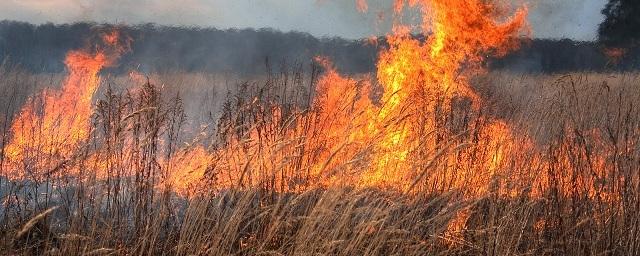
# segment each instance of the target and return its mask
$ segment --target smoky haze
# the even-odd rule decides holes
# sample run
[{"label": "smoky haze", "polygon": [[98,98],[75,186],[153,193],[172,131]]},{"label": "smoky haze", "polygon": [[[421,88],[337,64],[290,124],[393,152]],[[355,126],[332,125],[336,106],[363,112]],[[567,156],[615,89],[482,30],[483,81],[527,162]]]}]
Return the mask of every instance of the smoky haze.
[{"label": "smoky haze", "polygon": [[[315,56],[328,56],[344,73],[361,73],[373,70],[378,48],[364,40],[347,40],[339,38],[316,38],[307,33],[295,32],[282,32],[270,29],[239,29],[222,30],[210,28],[160,26],[152,24],[136,26],[118,26],[118,30],[132,39],[131,51],[119,61],[120,65],[111,71],[116,72],[125,72],[129,70],[137,70],[145,73],[162,72],[177,70],[192,72],[233,73],[243,75],[264,74],[268,63],[274,67],[285,65],[300,65],[307,66],[312,63]],[[16,64],[35,72],[60,72],[64,70],[64,57],[68,51],[86,46],[89,37],[99,30],[108,29],[114,25],[99,25],[91,23],[80,23],[57,25],[49,23],[40,25],[11,21],[0,21],[0,59],[12,64]]]},{"label": "smoky haze", "polygon": [[[387,0],[369,0],[369,9],[365,14],[357,11],[355,0],[187,0],[181,1],[149,0],[6,0],[0,2],[0,19],[16,20],[34,23],[71,23],[81,21],[136,24],[151,23],[166,25],[214,27],[221,29],[234,28],[272,28],[283,31],[296,31],[305,32],[317,37],[339,37],[354,39],[385,34],[391,28],[389,16],[391,3]],[[600,12],[607,0],[512,0],[527,5],[530,11],[530,22],[534,38],[567,38],[577,40],[592,40],[596,38],[597,25],[604,19]],[[413,15],[404,15],[404,21],[410,23],[419,20]],[[387,17],[381,21],[379,17]]]},{"label": "smoky haze", "polygon": [[[385,39],[380,37],[376,45],[367,40],[349,40],[338,38],[318,38],[306,33],[298,32],[282,32],[270,29],[240,29],[221,30],[213,28],[179,27],[147,24],[136,26],[118,26],[120,30],[132,39],[131,52],[127,53],[110,72],[126,72],[130,70],[136,70],[147,73],[180,71],[214,73],[231,73],[241,75],[264,75],[271,65],[272,71],[276,71],[282,66],[299,66],[308,67],[313,63],[316,56],[325,56],[332,60],[341,73],[366,73],[375,71],[377,57],[380,47],[385,47]],[[10,21],[0,21],[0,59],[6,63],[18,65],[34,72],[56,73],[64,71],[64,56],[70,50],[85,47],[90,36],[94,34],[97,28],[107,28],[114,25],[98,25],[91,23],[79,23],[59,25],[51,24],[34,25],[29,23]],[[521,49],[501,59],[490,60],[488,64],[495,68],[526,72],[543,72],[547,73],[586,70],[596,71],[606,69],[608,62],[599,44],[595,42],[584,42],[569,40],[536,39],[531,41],[523,40]],[[639,67],[638,58],[633,57],[631,62],[624,63],[618,68],[632,68]],[[640,55],[630,51],[629,56]]]},{"label": "smoky haze", "polygon": [[[17,64],[35,72],[60,72],[64,70],[63,60],[67,51],[83,47],[97,22],[128,24],[123,27],[133,39],[132,52],[123,57],[116,71],[138,70],[146,73],[179,70],[193,72],[227,72],[241,74],[263,74],[269,61],[274,67],[283,64],[308,66],[316,55],[329,57],[340,71],[346,73],[374,72],[379,46],[385,44],[381,37],[377,46],[359,38],[383,34],[390,29],[390,0],[370,0],[367,13],[358,12],[355,0],[237,0],[233,1],[213,0],[188,0],[184,1],[146,0],[135,1],[127,0],[49,0],[0,1],[0,20],[21,20],[26,22],[5,21],[0,23],[0,59]],[[521,50],[500,60],[492,60],[493,67],[529,72],[557,72],[581,70],[604,70],[607,66],[607,61],[598,45],[594,41],[598,25],[604,19],[600,12],[606,0],[532,0],[524,2],[530,10],[529,18],[533,36],[539,38],[524,44]],[[400,19],[406,23],[418,23],[420,18],[416,13],[406,12]],[[629,62],[624,67],[639,67],[637,63]],[[524,0],[512,0],[522,4]]]},{"label": "smoky haze", "polygon": [[605,19],[601,12],[608,0],[539,0],[529,2],[530,8],[529,21],[532,27],[533,33],[537,38],[545,38],[558,39],[567,38],[582,41],[591,41],[597,39],[597,31],[598,25]]}]

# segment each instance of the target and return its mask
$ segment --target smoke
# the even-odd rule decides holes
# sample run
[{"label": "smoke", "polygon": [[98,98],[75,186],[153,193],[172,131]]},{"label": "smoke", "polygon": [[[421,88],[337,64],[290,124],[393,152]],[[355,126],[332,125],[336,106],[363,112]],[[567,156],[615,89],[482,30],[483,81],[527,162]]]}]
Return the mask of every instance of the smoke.
[{"label": "smoke", "polygon": [[[53,0],[46,1],[34,0],[13,1],[0,1],[0,18],[37,23],[51,22],[56,23],[70,23],[84,21],[103,23],[116,23],[121,22],[129,24],[154,23],[164,25],[214,27],[222,29],[233,28],[260,28],[269,27],[284,31],[298,31],[307,32],[319,37],[328,36],[337,36],[347,38],[363,38],[376,33],[376,9],[371,7],[371,12],[365,13],[358,12],[355,1],[313,0],[297,0],[293,1],[273,0],[187,0],[183,1],[149,0]],[[377,0],[371,2],[382,2]]]},{"label": "smoke", "polygon": [[[351,39],[361,38],[388,33],[391,26],[391,1],[379,0],[368,0],[368,12],[359,12],[356,0],[188,0],[178,1],[156,0],[23,0],[0,1],[0,18],[37,23],[51,22],[58,23],[69,23],[83,21],[136,24],[147,23],[155,23],[165,25],[194,26],[210,26],[222,29],[231,28],[260,28],[269,27],[284,31],[300,31],[309,33],[317,37],[336,36]],[[512,0],[518,2],[526,2],[530,7],[530,21],[536,38],[567,38],[579,40],[593,40],[596,36],[597,25],[604,19],[600,12],[607,0]],[[420,18],[404,15],[404,22],[419,22]],[[381,22],[380,17],[387,17]]]},{"label": "smoke", "polygon": [[[599,39],[605,44],[610,47],[637,48],[637,44],[640,39],[640,1],[610,0],[603,12],[606,16],[606,19],[599,28]],[[627,49],[623,51],[619,50],[610,52],[613,59],[618,59],[626,54]]]},{"label": "smoke", "polygon": [[[131,52],[123,57],[113,72],[126,72],[133,69],[148,73],[180,70],[190,72],[201,72],[212,73],[229,72],[246,75],[264,74],[267,58],[274,67],[280,67],[285,61],[289,65],[298,65],[309,66],[315,56],[319,55],[329,57],[346,73],[361,73],[373,70],[377,51],[376,46],[369,44],[365,41],[353,41],[336,38],[317,38],[305,33],[290,32],[286,33],[267,29],[223,30],[188,27],[168,27],[148,24],[139,26],[124,26],[118,28],[133,39]],[[78,23],[67,25],[44,24],[38,26],[26,23],[6,21],[0,21],[0,62],[5,59],[35,72],[61,72],[64,68],[63,60],[66,53],[70,50],[85,46],[86,40],[98,26],[90,23]]]},{"label": "smoke", "polygon": [[604,20],[604,16],[600,13],[608,0],[535,0],[529,2],[530,8],[530,12],[529,19],[534,35],[539,38],[545,38],[556,39],[567,38],[582,41],[592,41],[597,39],[597,33],[598,25]]},{"label": "smoke", "polygon": [[[134,51],[121,60],[120,72],[135,69],[145,72],[160,72],[170,70],[183,70],[197,72],[234,72],[246,74],[262,74],[265,70],[265,59],[269,58],[275,65],[283,60],[307,64],[317,55],[327,56],[333,60],[341,72],[350,73],[370,72],[374,67],[377,54],[376,47],[360,42],[331,38],[335,36],[351,39],[384,34],[391,28],[391,0],[367,0],[367,12],[359,12],[356,0],[190,0],[178,1],[156,0],[8,0],[0,2],[0,19],[24,20],[33,23],[71,23],[79,21],[136,24],[156,23],[170,27],[144,25],[128,27],[134,39]],[[6,58],[37,72],[61,72],[64,67],[62,61],[66,52],[83,46],[83,39],[91,32],[91,23],[57,26],[50,24],[35,27],[27,24],[2,23],[0,27],[0,62]],[[596,38],[597,26],[605,18],[599,13],[607,0],[506,0],[518,4],[527,3],[530,11],[529,18],[534,37],[558,39],[565,38],[588,41]],[[552,42],[538,41],[496,65],[505,68],[551,72],[566,70],[600,70],[604,65],[595,45],[582,45],[571,42]],[[399,18],[403,23],[418,24],[420,20],[416,13],[407,12]],[[301,31],[305,33],[284,33],[256,28],[269,27],[282,31]],[[569,52],[580,54],[580,58],[562,55]],[[255,28],[251,30],[223,30],[228,28]],[[579,64],[588,60],[591,66]],[[218,29],[202,29],[208,25]]]}]

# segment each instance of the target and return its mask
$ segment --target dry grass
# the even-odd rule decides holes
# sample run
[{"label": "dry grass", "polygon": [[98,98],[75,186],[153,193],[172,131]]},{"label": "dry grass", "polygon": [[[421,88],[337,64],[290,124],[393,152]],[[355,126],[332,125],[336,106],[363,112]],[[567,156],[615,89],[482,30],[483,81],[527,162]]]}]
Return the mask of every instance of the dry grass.
[{"label": "dry grass", "polygon": [[[296,192],[289,192],[268,179],[250,183],[237,182],[235,186],[202,191],[189,199],[153,186],[168,170],[157,162],[187,142],[205,144],[214,148],[226,143],[225,139],[242,133],[246,125],[272,118],[263,110],[272,105],[282,106],[285,116],[297,116],[296,110],[308,108],[317,73],[305,74],[295,69],[264,77],[237,86],[233,79],[200,74],[173,74],[153,75],[145,87],[127,77],[109,77],[97,102],[93,136],[76,156],[60,166],[60,172],[80,168],[84,178],[61,176],[41,181],[27,180],[11,181],[0,176],[0,251],[21,255],[371,255],[601,255],[636,255],[640,253],[640,184],[638,172],[640,168],[640,113],[636,103],[640,101],[638,74],[517,75],[505,73],[492,73],[475,79],[474,84],[484,101],[481,113],[471,113],[463,107],[451,109],[449,125],[466,125],[451,130],[472,130],[474,123],[457,121],[460,116],[490,116],[508,122],[518,134],[527,134],[534,138],[536,153],[523,149],[503,167],[506,177],[494,177],[486,186],[484,195],[469,197],[468,191],[438,185],[450,182],[431,173],[444,164],[436,161],[439,157],[456,157],[456,149],[423,155],[424,171],[415,182],[416,188],[409,193],[391,188],[354,188],[346,184],[319,188],[308,185],[313,179],[300,173],[302,161],[271,165],[283,167],[270,170],[296,182]],[[4,68],[0,72],[2,149],[11,136],[8,125],[27,97],[40,88],[59,84],[60,75],[31,75],[18,70]],[[111,160],[107,169],[112,173],[109,180],[96,180],[86,158],[92,151],[106,147],[103,157]],[[546,187],[534,195],[535,188],[522,177],[545,181]],[[124,150],[121,145],[125,138],[133,140],[135,150]],[[481,147],[469,147],[465,153],[486,154]],[[545,166],[536,165],[531,160],[535,157],[546,158]],[[250,160],[246,159],[234,169],[248,169]],[[125,130],[120,122],[130,122],[135,129]],[[500,188],[508,185],[510,193],[506,197]],[[592,131],[598,131],[603,137],[597,140]],[[208,174],[215,173],[220,167],[213,166]]]}]

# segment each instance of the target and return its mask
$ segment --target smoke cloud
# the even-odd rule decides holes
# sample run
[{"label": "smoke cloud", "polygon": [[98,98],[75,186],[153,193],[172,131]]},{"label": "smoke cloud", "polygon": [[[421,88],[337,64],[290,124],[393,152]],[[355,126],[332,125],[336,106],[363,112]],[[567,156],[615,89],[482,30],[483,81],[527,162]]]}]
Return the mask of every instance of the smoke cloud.
[{"label": "smoke cloud", "polygon": [[[137,24],[144,23],[154,23],[166,25],[211,26],[222,29],[231,28],[260,28],[269,27],[284,31],[297,31],[306,32],[319,37],[331,37],[336,36],[352,39],[384,34],[390,30],[390,1],[380,0],[368,0],[368,12],[364,13],[358,11],[356,0],[186,0],[180,1],[152,0],[6,0],[0,2],[0,19],[7,19],[38,23],[52,22],[57,23],[68,23],[82,21]],[[605,18],[599,13],[607,0],[530,0],[525,2],[530,6],[530,19],[534,37],[543,38],[567,38],[581,40],[591,40],[595,38],[597,25]],[[418,21],[415,17],[406,14],[405,22]],[[387,16],[384,22],[379,20],[381,16]]]},{"label": "smoke cloud", "polygon": [[530,11],[529,20],[532,27],[533,33],[536,37],[555,39],[567,38],[584,41],[591,41],[597,39],[597,33],[598,25],[604,20],[604,16],[600,13],[607,1],[608,0],[539,0],[530,2]]}]

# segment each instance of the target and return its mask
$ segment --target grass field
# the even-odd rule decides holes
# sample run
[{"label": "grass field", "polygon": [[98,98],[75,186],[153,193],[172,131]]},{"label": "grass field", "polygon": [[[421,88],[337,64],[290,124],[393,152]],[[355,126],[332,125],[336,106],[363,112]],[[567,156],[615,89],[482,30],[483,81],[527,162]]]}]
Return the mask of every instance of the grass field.
[{"label": "grass field", "polygon": [[[358,114],[346,122],[336,113],[313,104],[332,92],[317,90],[327,78],[314,68],[288,68],[245,82],[230,75],[188,74],[179,73],[104,77],[93,101],[90,132],[77,143],[52,152],[37,148],[46,138],[31,138],[28,154],[16,162],[6,149],[12,141],[14,118],[26,104],[43,105],[34,95],[43,88],[59,88],[66,74],[36,75],[6,66],[0,70],[0,122],[2,145],[0,180],[0,252],[23,255],[325,255],[411,255],[450,254],[475,255],[635,255],[640,253],[640,148],[639,75],[634,73],[615,74],[579,73],[560,75],[528,75],[494,72],[474,77],[470,82],[483,103],[475,109],[466,98],[455,98],[448,107],[435,105],[421,113],[437,121],[436,129],[425,133],[418,139],[435,147],[415,147],[402,158],[411,168],[403,167],[401,175],[391,170],[376,170],[377,149],[364,145],[334,143],[346,139],[341,128],[333,134],[331,122],[345,126],[357,122]],[[335,107],[360,104],[348,90],[342,90]],[[362,74],[353,84],[360,88],[373,78]],[[380,92],[374,86],[369,97],[376,105]],[[371,145],[385,139],[370,135]],[[43,136],[53,133],[30,133]]]}]

